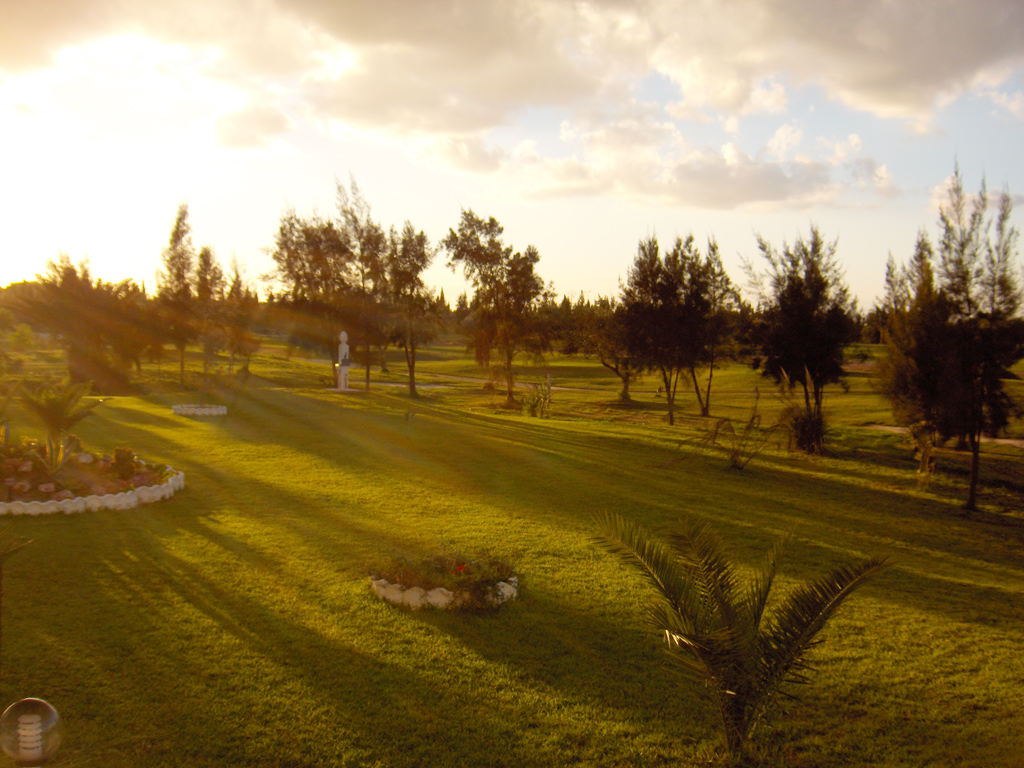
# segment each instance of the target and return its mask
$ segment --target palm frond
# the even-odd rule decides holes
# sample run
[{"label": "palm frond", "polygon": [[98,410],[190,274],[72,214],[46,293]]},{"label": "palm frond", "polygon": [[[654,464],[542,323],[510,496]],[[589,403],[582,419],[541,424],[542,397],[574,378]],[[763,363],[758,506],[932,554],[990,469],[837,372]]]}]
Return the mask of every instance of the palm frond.
[{"label": "palm frond", "polygon": [[702,615],[708,620],[734,628],[737,623],[737,575],[721,541],[713,532],[708,524],[685,523],[683,530],[672,535],[670,540],[688,571],[691,578],[699,584],[705,599],[712,601],[713,609],[703,611]]},{"label": "palm frond", "polygon": [[677,612],[684,616],[696,616],[700,602],[700,594],[689,579],[677,556],[671,549],[655,538],[643,526],[613,513],[607,512],[594,517],[600,534],[592,540],[610,553],[617,555],[629,566],[639,569],[643,574]]},{"label": "palm frond", "polygon": [[856,562],[840,564],[831,572],[809,583],[800,586],[791,592],[775,612],[770,624],[762,635],[768,676],[777,685],[785,681],[803,682],[807,679],[799,672],[806,667],[805,653],[817,642],[816,637],[828,620],[855,590],[886,567],[886,558],[871,557]]},{"label": "palm frond", "polygon": [[767,552],[763,563],[760,569],[753,579],[748,589],[746,602],[749,612],[752,627],[755,631],[759,631],[762,619],[774,581],[781,555],[788,537],[784,537],[775,541],[771,549]]},{"label": "palm frond", "polygon": [[21,390],[20,402],[43,424],[49,438],[56,442],[70,431],[73,426],[91,413],[102,401],[82,402],[90,388],[88,384],[73,384],[69,383],[57,388],[44,387],[36,390]]},{"label": "palm frond", "polygon": [[806,655],[823,626],[850,594],[886,565],[882,557],[839,566],[827,575],[792,591],[769,621],[765,615],[785,539],[776,541],[751,583],[741,589],[734,566],[721,543],[708,526],[691,523],[671,538],[671,548],[657,541],[642,526],[608,512],[597,519],[603,534],[594,540],[644,574],[662,596],[646,608],[648,622],[666,638],[666,649],[682,677],[696,684],[716,702],[728,751],[733,759],[742,756],[749,737],[778,695],[786,695],[783,684],[805,681]]}]

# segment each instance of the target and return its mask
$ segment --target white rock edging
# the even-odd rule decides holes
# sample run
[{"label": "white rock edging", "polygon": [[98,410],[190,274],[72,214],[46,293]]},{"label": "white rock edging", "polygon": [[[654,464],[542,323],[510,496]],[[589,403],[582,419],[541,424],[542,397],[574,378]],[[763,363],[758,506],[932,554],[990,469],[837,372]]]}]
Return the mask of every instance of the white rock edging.
[{"label": "white rock edging", "polygon": [[227,413],[227,407],[223,405],[173,405],[172,412],[178,415],[187,416],[225,416]]},{"label": "white rock edging", "polygon": [[184,488],[185,477],[183,472],[177,472],[161,485],[145,486],[132,490],[114,494],[83,496],[57,501],[28,501],[0,502],[0,515],[8,514],[15,515],[25,514],[30,515],[52,514],[60,512],[67,514],[106,509],[123,510],[135,508],[140,504],[150,503],[170,497],[178,490]]},{"label": "white rock edging", "polygon": [[[392,603],[406,605],[414,610],[428,606],[444,609],[458,608],[464,602],[466,595],[460,592],[454,593],[446,588],[440,587],[427,591],[419,587],[406,588],[399,584],[392,584],[384,579],[375,579],[371,577],[370,582],[372,589],[377,596]],[[505,581],[495,584],[496,593],[488,600],[492,605],[497,606],[517,597],[518,591],[518,578],[514,576]]]}]

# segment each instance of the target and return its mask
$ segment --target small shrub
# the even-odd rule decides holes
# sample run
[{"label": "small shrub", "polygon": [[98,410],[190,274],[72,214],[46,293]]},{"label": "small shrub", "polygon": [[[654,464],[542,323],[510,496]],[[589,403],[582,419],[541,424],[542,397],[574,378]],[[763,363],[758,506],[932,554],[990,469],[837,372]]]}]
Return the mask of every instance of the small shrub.
[{"label": "small shrub", "polygon": [[758,412],[759,393],[755,388],[755,399],[750,417],[741,431],[737,431],[730,419],[724,418],[715,423],[700,442],[702,450],[711,445],[719,445],[721,440],[726,442],[731,468],[742,470],[765,447],[772,437],[778,433],[791,434],[789,426],[781,420],[766,429],[761,429],[761,416]]},{"label": "small shrub", "polygon": [[802,407],[794,404],[785,409],[780,419],[783,423],[787,424],[792,436],[793,441],[797,448],[809,454],[821,454],[824,450],[824,445],[827,432],[827,423],[824,414],[812,411],[808,411]]},{"label": "small shrub", "polygon": [[113,468],[120,479],[125,480],[129,480],[132,476],[136,474],[136,457],[133,451],[128,448],[119,447],[114,449],[113,456]]},{"label": "small shrub", "polygon": [[549,381],[545,381],[538,385],[533,386],[531,394],[525,401],[525,406],[527,411],[531,417],[547,418],[549,416],[552,396],[552,389]]},{"label": "small shrub", "polygon": [[794,588],[782,600],[769,600],[783,543],[777,541],[754,577],[744,585],[737,566],[708,525],[689,523],[666,544],[653,537],[643,526],[609,512],[596,520],[601,534],[594,540],[640,572],[659,594],[650,604],[647,617],[664,639],[684,678],[712,700],[720,718],[726,751],[733,761],[743,761],[750,753],[750,738],[769,713],[780,696],[792,696],[787,687],[809,682],[809,651],[820,642],[817,636],[844,601],[885,566],[885,558],[870,558],[836,566],[830,573]]}]

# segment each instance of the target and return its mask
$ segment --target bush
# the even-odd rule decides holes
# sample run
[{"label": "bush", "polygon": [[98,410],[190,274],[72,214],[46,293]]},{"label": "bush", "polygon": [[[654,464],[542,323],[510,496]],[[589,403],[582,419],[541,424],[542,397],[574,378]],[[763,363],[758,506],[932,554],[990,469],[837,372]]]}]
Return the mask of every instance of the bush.
[{"label": "bush", "polygon": [[821,412],[809,411],[797,405],[791,405],[784,411],[780,421],[788,425],[794,442],[798,449],[810,454],[821,454],[824,449],[824,445],[827,432],[827,421]]}]

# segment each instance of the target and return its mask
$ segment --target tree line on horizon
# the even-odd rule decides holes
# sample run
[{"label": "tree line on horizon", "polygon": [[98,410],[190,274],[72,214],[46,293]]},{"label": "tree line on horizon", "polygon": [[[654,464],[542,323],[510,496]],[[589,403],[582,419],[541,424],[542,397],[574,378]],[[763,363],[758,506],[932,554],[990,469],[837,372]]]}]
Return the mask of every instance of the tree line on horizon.
[{"label": "tree line on horizon", "polygon": [[[884,343],[889,351],[879,370],[880,391],[891,401],[897,422],[911,427],[926,457],[934,444],[950,439],[973,452],[968,508],[975,504],[981,435],[999,432],[1021,409],[1001,385],[1009,367],[1024,356],[1021,283],[1016,272],[1018,230],[1011,225],[1012,199],[1003,191],[993,218],[985,184],[974,198],[965,193],[958,167],[947,199],[941,206],[936,246],[922,229],[911,261],[901,268],[890,255],[885,296],[864,318],[844,283],[835,241],[826,240],[817,228],[778,249],[758,235],[761,268],[745,262],[745,273],[755,289],[755,303],[743,300],[726,272],[713,236],[701,250],[691,234],[663,249],[654,235],[641,239],[618,296],[557,300],[537,272],[541,254],[531,244],[521,251],[506,243],[500,222],[463,209],[458,224],[435,246],[407,220],[400,229],[380,225],[354,181],[337,185],[337,217],[299,216],[292,208],[282,213],[271,254],[277,287],[262,302],[235,259],[226,274],[209,247],[194,247],[186,203],[179,207],[162,260],[154,297],[130,280],[115,284],[92,278],[87,264],[73,265],[64,253],[32,282],[10,285],[0,296],[0,325],[20,320],[58,337],[65,348],[68,377],[106,392],[123,390],[145,359],[159,363],[167,345],[177,350],[181,384],[187,347],[201,347],[204,375],[221,352],[229,355],[229,373],[258,350],[260,332],[285,334],[291,344],[319,352],[337,364],[338,333],[347,330],[356,363],[363,365],[368,389],[372,364],[386,367],[386,351],[393,346],[404,350],[410,396],[416,396],[416,352],[443,332],[463,333],[477,360],[505,388],[507,405],[515,405],[515,359],[553,351],[591,355],[621,380],[620,400],[631,400],[630,387],[644,375],[656,375],[673,425],[679,385],[692,388],[701,416],[710,416],[714,372],[725,359],[743,359],[798,397],[789,426],[800,449],[820,453],[825,437],[824,388],[844,381],[844,349],[860,338]],[[459,296],[454,306],[423,282],[423,273],[441,252],[452,270],[461,269],[473,291]]]}]

